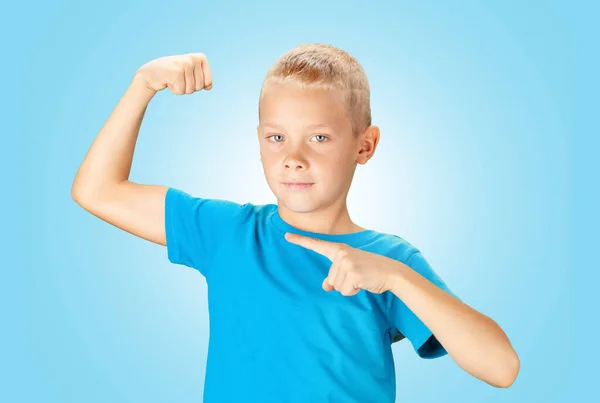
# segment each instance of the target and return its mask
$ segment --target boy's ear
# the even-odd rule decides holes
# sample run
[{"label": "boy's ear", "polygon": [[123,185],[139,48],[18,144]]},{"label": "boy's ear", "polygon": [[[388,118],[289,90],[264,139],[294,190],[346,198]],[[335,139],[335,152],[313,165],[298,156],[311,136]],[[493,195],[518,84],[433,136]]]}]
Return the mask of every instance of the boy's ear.
[{"label": "boy's ear", "polygon": [[380,136],[380,132],[378,126],[370,126],[365,129],[361,135],[362,138],[361,143],[361,147],[357,156],[356,161],[360,164],[365,164],[373,155],[378,144]]}]

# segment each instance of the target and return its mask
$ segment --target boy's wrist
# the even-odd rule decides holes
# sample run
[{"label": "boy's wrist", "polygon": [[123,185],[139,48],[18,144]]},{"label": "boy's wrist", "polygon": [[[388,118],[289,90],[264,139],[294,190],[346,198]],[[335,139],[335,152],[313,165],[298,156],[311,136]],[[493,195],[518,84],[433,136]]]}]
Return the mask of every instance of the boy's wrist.
[{"label": "boy's wrist", "polygon": [[391,272],[389,280],[388,290],[398,296],[400,293],[405,281],[406,281],[407,270],[413,270],[403,263],[396,260],[395,259],[393,263],[394,268]]},{"label": "boy's wrist", "polygon": [[130,85],[130,90],[137,95],[144,98],[149,102],[153,97],[157,93],[146,85],[146,81],[144,77],[137,72],[134,76]]}]

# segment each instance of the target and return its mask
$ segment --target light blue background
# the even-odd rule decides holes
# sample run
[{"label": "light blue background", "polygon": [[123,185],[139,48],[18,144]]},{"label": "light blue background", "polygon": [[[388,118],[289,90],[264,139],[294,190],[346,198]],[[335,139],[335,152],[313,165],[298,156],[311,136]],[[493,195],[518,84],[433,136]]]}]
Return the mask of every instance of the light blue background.
[{"label": "light blue background", "polygon": [[[596,277],[575,283],[576,270],[592,272],[595,261],[584,259],[583,248],[596,246],[583,230],[589,216],[578,215],[589,205],[577,192],[591,185],[591,178],[574,180],[573,162],[583,172],[592,148],[574,134],[591,132],[579,119],[594,109],[579,98],[590,86],[582,74],[594,71],[581,59],[590,49],[591,10],[537,2],[425,2],[305,1],[286,5],[281,2],[125,2],[81,3],[65,2],[7,7],[3,28],[4,127],[2,131],[3,315],[0,401],[15,402],[200,402],[202,397],[208,334],[206,283],[197,271],[168,263],[165,248],[137,238],[89,214],[71,200],[70,184],[90,145],[123,94],[137,68],[154,57],[203,51],[210,61],[214,79],[214,90],[179,97],[165,90],[152,99],[141,129],[130,178],[134,182],[174,186],[199,196],[259,204],[276,202],[263,177],[256,136],[258,92],[265,72],[280,54],[301,43],[324,42],[346,49],[363,64],[371,84],[373,123],[381,128],[381,140],[373,160],[358,169],[348,200],[351,217],[361,226],[399,235],[419,247],[436,271],[465,302],[496,320],[509,336],[521,359],[521,373],[511,389],[496,389],[464,372],[449,356],[436,360],[419,360],[408,341],[394,344],[399,402],[566,402],[591,389],[595,337],[583,311],[574,314],[576,301],[590,305]],[[584,154],[574,157],[574,143]]]}]

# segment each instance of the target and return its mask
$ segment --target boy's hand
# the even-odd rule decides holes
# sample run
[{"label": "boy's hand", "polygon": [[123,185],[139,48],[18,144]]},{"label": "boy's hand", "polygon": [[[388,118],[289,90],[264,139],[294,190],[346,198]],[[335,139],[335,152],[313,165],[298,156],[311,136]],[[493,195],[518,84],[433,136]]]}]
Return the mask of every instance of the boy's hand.
[{"label": "boy's hand", "polygon": [[328,275],[323,282],[322,286],[327,292],[335,289],[345,296],[351,296],[356,294],[362,289],[378,294],[382,293],[390,289],[394,280],[399,274],[399,261],[377,254],[361,250],[342,243],[337,243],[286,232],[285,237],[287,241],[312,250],[328,258],[332,263]]},{"label": "boy's hand", "polygon": [[159,58],[150,61],[137,70],[135,76],[142,79],[148,89],[157,92],[167,87],[175,94],[179,95],[186,94],[190,94],[203,89],[210,90],[212,87],[212,74],[207,60],[205,55],[201,53],[192,53],[192,54],[169,56]]}]

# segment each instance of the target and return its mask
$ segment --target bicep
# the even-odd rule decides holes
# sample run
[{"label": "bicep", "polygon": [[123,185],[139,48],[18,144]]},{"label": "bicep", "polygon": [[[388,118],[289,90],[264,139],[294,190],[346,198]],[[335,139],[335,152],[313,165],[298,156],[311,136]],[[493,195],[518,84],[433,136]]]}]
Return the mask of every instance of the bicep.
[{"label": "bicep", "polygon": [[90,193],[73,198],[82,208],[108,223],[141,238],[161,245],[166,246],[165,217],[165,198],[168,188],[167,186],[139,184],[129,181],[125,181],[118,184],[102,188]]}]

